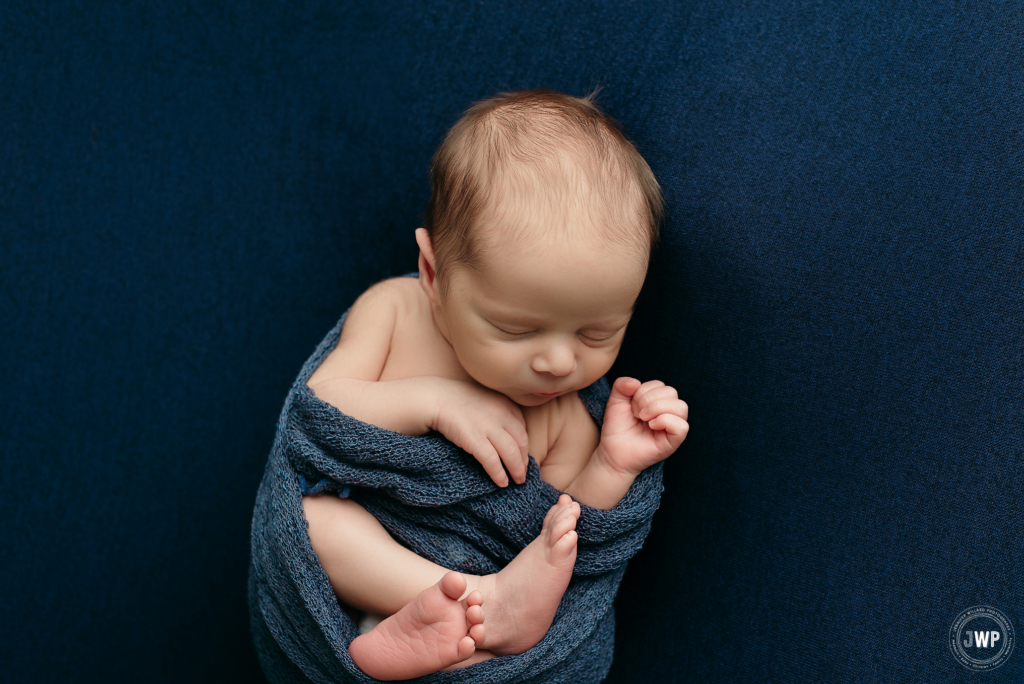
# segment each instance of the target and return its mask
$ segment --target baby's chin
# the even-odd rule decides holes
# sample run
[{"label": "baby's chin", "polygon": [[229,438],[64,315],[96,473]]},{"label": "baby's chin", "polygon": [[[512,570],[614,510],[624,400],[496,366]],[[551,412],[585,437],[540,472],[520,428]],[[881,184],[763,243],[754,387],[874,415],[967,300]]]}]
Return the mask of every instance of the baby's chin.
[{"label": "baby's chin", "polygon": [[572,389],[552,394],[539,394],[522,391],[514,393],[505,393],[506,396],[519,405],[525,407],[534,407],[542,405],[549,402],[557,397],[565,395],[577,390]]},{"label": "baby's chin", "polygon": [[533,407],[542,405],[556,398],[558,395],[545,396],[533,394],[522,393],[508,397],[521,406],[526,407]]},{"label": "baby's chin", "polygon": [[540,406],[547,403],[556,398],[567,395],[580,390],[588,385],[583,385],[583,387],[571,387],[562,391],[551,394],[539,394],[518,388],[502,387],[489,385],[484,383],[479,383],[482,385],[505,396],[512,401],[522,407],[533,407]]}]

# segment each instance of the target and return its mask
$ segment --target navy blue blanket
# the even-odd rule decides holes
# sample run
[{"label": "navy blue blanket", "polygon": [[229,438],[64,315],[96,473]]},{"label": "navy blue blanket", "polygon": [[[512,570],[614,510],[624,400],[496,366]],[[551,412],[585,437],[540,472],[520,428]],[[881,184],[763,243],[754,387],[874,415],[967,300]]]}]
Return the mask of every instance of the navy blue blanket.
[{"label": "navy blue blanket", "polygon": [[[544,515],[561,493],[541,479],[538,465],[531,457],[526,483],[499,489],[471,456],[436,433],[411,438],[358,421],[315,397],[305,382],[336,345],[345,319],[344,315],[303,367],[285,402],[253,515],[249,599],[252,630],[263,668],[271,682],[373,682],[354,665],[346,650],[359,631],[339,604],[311,545],[301,504],[303,493],[351,497],[376,516],[397,540],[420,555],[450,569],[476,574],[497,573],[540,533]],[[613,601],[627,562],[643,544],[662,491],[661,463],[641,474],[623,500],[609,512],[584,506],[578,524],[578,555],[572,579],[546,637],[526,653],[496,658],[462,669],[435,673],[420,679],[424,682],[599,682],[611,666],[614,638]],[[599,425],[610,388],[603,378],[579,394]]]}]

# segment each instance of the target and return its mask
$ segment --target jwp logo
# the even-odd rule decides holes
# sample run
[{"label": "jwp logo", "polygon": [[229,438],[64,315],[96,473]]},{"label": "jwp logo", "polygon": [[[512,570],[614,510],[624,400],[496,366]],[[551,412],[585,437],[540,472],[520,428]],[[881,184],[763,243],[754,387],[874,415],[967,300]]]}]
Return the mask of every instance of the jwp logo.
[{"label": "jwp logo", "polygon": [[950,647],[953,654],[961,664],[970,669],[977,671],[991,670],[1004,664],[1013,649],[1014,635],[1011,623],[1002,612],[989,606],[974,606],[961,612],[954,621],[950,631]]},{"label": "jwp logo", "polygon": [[979,648],[990,648],[990,642],[993,649],[1001,638],[1001,632],[993,630],[994,631],[966,631],[967,638],[962,641],[964,648],[967,649],[975,646]]}]

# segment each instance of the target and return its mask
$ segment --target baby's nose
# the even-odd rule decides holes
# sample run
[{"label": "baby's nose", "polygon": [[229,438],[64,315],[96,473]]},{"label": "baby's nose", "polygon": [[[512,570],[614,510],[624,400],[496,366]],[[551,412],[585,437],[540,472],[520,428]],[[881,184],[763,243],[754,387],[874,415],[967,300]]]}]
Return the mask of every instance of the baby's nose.
[{"label": "baby's nose", "polygon": [[532,364],[533,369],[538,372],[547,373],[560,377],[568,375],[576,370],[576,357],[569,345],[559,344],[551,347],[535,357]]}]

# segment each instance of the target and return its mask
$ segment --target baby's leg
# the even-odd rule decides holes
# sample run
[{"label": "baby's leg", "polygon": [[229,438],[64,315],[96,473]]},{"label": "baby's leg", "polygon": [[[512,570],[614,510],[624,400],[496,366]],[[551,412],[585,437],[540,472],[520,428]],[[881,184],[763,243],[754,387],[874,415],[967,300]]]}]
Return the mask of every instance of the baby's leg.
[{"label": "baby's leg", "polygon": [[325,495],[314,497],[304,497],[302,501],[309,528],[310,540],[337,596],[345,603],[359,610],[388,615],[396,613],[426,589],[438,583],[448,570],[419,556],[397,543],[375,517],[352,500]]},{"label": "baby's leg", "polygon": [[[424,592],[434,592],[433,602],[441,590],[439,582],[449,571],[421,557],[397,543],[371,514],[354,502],[328,496],[303,498],[311,541],[337,595],[345,602],[359,609],[386,614],[406,613],[405,624],[411,610],[418,610],[415,600]],[[466,613],[470,625],[478,625],[472,635],[478,648],[486,648],[500,655],[523,652],[537,643],[546,633],[570,578],[576,555],[575,525],[580,513],[579,506],[564,494],[547,514],[541,534],[501,572],[483,577],[464,575],[467,585],[463,598],[475,590],[480,589],[482,605],[468,606]],[[478,650],[468,662],[475,662],[491,654]]]},{"label": "baby's leg", "polygon": [[[365,673],[379,680],[408,679],[428,674],[465,660],[475,654],[475,639],[482,639],[484,634],[479,611],[480,593],[474,592],[461,601],[467,590],[466,577],[459,573],[449,572],[399,546],[374,517],[355,502],[325,496],[303,498],[303,506],[309,525],[310,538],[335,592],[343,601],[363,610],[390,615],[372,630],[355,638],[348,650],[356,665]],[[422,586],[439,573],[442,577],[432,585]],[[472,622],[466,609],[476,606]]]}]

